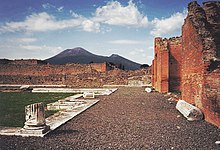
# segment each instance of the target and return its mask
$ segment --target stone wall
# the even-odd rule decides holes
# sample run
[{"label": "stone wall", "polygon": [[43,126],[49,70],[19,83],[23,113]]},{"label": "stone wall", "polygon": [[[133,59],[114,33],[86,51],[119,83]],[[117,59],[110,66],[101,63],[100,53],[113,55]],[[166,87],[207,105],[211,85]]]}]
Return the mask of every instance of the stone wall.
[{"label": "stone wall", "polygon": [[[182,38],[172,38],[168,40],[167,39],[155,38],[155,57],[153,61],[153,78],[152,82],[155,89],[161,92],[165,92],[179,90],[181,94],[182,99],[188,102],[197,106],[204,112],[206,120],[220,127],[220,48],[220,2],[205,2],[202,7],[197,4],[197,2],[191,2],[188,6],[188,14],[182,27]],[[167,79],[169,83],[168,85],[164,84],[160,79],[162,75],[161,70],[164,72],[169,71]],[[167,57],[160,54],[165,51],[164,49],[169,52],[169,66],[162,66],[163,63],[167,65]],[[160,86],[164,86],[167,90],[162,91]]]},{"label": "stone wall", "polygon": [[81,65],[77,64],[56,65],[44,64],[35,64],[31,62],[29,63],[31,64],[25,63],[17,63],[17,60],[14,61],[16,62],[12,61],[10,63],[4,64],[0,64],[0,75],[16,75],[43,76],[47,76],[59,73],[60,74],[72,74],[70,75],[78,74],[83,71],[85,70],[90,71],[90,72],[95,70],[95,71],[104,73],[107,71],[107,67],[110,71],[110,67],[109,66],[108,68],[106,63],[98,64]]},{"label": "stone wall", "polygon": [[[27,63],[29,61],[25,61],[26,63],[18,63],[11,61],[2,60],[0,63],[0,84],[22,84],[37,85],[41,84],[56,85],[64,84],[73,87],[102,87],[103,85],[110,84],[118,85],[121,84],[128,84],[128,80],[130,77],[137,76],[143,77],[143,80],[150,80],[145,78],[148,73],[147,70],[125,71],[112,67],[105,63],[99,64],[94,64],[96,63],[86,65],[74,64],[59,65],[41,64]],[[11,63],[5,63],[9,61]]]}]

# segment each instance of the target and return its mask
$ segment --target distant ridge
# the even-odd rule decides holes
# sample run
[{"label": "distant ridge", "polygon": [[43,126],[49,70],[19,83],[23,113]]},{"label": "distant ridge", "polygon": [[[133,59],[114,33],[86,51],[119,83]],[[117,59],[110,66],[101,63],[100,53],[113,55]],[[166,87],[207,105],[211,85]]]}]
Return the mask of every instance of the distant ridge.
[{"label": "distant ridge", "polygon": [[108,57],[104,56],[96,55],[80,47],[77,47],[73,49],[67,49],[56,55],[52,57],[45,60],[47,62],[51,64],[58,64],[77,63],[81,64],[98,63],[103,63],[105,62],[112,63],[119,66],[120,64],[121,68],[122,68],[126,70],[135,70],[140,69],[141,64],[134,62],[116,54],[112,54],[112,55]]}]

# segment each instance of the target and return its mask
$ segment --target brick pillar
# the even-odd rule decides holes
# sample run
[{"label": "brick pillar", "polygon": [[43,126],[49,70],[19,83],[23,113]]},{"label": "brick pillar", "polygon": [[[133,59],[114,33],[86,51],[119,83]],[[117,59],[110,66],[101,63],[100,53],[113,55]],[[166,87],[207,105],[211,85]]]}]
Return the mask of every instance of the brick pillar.
[{"label": "brick pillar", "polygon": [[161,73],[160,88],[160,92],[168,92],[169,90],[169,82],[168,84],[169,78],[169,53],[167,49],[162,51],[161,52],[161,68],[160,66]]}]

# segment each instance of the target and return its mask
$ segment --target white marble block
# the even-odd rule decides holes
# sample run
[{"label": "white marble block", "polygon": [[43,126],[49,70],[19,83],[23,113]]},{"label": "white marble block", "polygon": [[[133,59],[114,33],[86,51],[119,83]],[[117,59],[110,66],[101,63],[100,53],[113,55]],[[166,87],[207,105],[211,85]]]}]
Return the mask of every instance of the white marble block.
[{"label": "white marble block", "polygon": [[84,92],[83,95],[84,98],[95,98],[95,93],[93,92]]},{"label": "white marble block", "polygon": [[203,114],[200,110],[200,109],[190,104],[183,100],[179,100],[176,105],[176,109],[182,114],[184,114],[182,115],[188,119],[186,120],[192,121],[196,120],[200,120],[203,119]]}]

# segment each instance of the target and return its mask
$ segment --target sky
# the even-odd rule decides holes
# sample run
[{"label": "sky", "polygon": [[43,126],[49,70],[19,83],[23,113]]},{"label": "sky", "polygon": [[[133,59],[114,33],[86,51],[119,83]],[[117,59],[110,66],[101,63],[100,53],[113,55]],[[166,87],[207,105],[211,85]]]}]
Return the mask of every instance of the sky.
[{"label": "sky", "polygon": [[[154,37],[160,37],[167,38],[181,36],[181,27],[187,14],[187,6],[190,0],[6,0],[0,0],[0,59],[4,58],[9,59],[46,59],[59,53],[66,49],[81,47],[97,55],[109,56],[112,54],[117,54],[141,64],[151,64],[153,57]],[[203,0],[196,1],[201,5]]]}]

